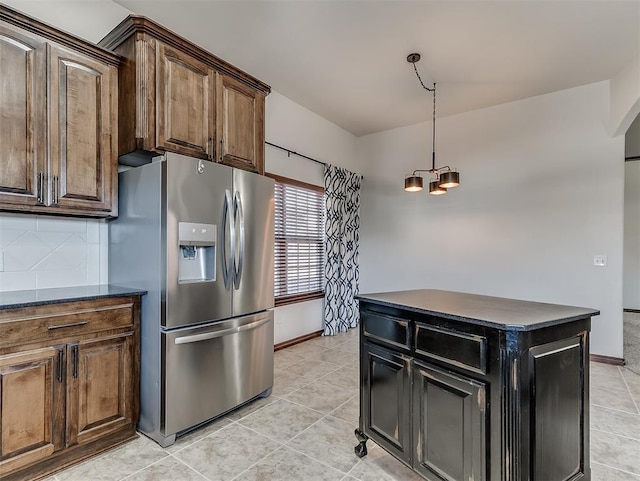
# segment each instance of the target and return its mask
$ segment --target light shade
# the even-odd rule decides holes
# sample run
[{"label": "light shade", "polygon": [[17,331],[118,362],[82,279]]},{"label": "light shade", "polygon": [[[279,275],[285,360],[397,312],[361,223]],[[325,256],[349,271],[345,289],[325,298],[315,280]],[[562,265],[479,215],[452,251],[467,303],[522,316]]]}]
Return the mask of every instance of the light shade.
[{"label": "light shade", "polygon": [[447,193],[447,189],[442,187],[439,185],[440,181],[438,180],[434,180],[429,183],[429,194],[432,195],[442,195]]},{"label": "light shade", "polygon": [[423,177],[416,175],[412,175],[405,178],[404,185],[404,190],[410,192],[417,192],[423,190]]},{"label": "light shade", "polygon": [[454,171],[445,172],[440,174],[439,186],[446,189],[456,187],[460,184],[459,173]]}]

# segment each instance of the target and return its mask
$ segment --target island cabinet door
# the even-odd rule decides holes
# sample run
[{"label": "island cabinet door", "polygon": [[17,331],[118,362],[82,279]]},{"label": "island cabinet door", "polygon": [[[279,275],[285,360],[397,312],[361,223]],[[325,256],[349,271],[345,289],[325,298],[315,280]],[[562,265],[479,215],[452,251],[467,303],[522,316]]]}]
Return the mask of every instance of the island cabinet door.
[{"label": "island cabinet door", "polygon": [[120,335],[81,342],[68,345],[67,421],[67,445],[81,444],[109,434],[133,423],[134,411],[132,404],[134,386],[133,381],[133,333],[126,333]]},{"label": "island cabinet door", "polygon": [[368,436],[387,450],[410,465],[411,461],[411,428],[410,424],[411,398],[410,359],[365,341],[362,357],[361,373],[362,379],[361,396],[362,420],[364,431]]},{"label": "island cabinet door", "polygon": [[414,395],[413,418],[414,469],[431,481],[483,481],[488,480],[486,459],[489,448],[487,438],[487,410],[485,384],[462,375],[414,360],[413,371],[413,391]]},{"label": "island cabinet door", "polygon": [[64,399],[62,366],[65,347],[48,347],[0,356],[0,389],[1,393],[0,418],[1,435],[0,442],[0,480],[10,473],[48,457],[64,446],[63,430],[58,429],[62,425],[63,414],[61,410]]},{"label": "island cabinet door", "polygon": [[[529,350],[528,389],[522,389],[523,396],[522,405],[528,407],[529,418],[523,417],[532,431],[523,441],[522,452],[531,452],[530,469],[527,479],[534,481],[565,481],[581,479],[589,473],[589,437],[588,384],[589,372],[586,333],[577,336],[536,346]],[[526,440],[530,440],[531,444],[527,450]]]}]

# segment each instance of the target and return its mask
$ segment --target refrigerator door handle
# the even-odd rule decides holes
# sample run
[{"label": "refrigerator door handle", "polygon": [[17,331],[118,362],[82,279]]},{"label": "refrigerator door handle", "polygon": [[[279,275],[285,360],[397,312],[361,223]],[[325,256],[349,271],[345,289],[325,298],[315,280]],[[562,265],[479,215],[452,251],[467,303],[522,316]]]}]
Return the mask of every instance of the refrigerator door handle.
[{"label": "refrigerator door handle", "polygon": [[186,344],[200,341],[213,339],[257,328],[270,321],[272,319],[268,317],[252,323],[240,326],[207,333],[193,335],[181,337],[177,337],[174,342],[177,345],[182,344]]},{"label": "refrigerator door handle", "polygon": [[[223,278],[225,287],[228,291],[231,287],[231,280],[232,282],[231,272],[233,267],[235,236],[235,232],[234,215],[230,215],[230,211],[232,204],[231,192],[226,188],[222,222],[222,243],[221,255],[223,266]],[[229,254],[227,251],[227,222],[229,226]]]},{"label": "refrigerator door handle", "polygon": [[[241,197],[239,192],[237,190],[234,195],[234,222],[237,215],[237,223],[239,230],[238,263],[234,270],[234,286],[236,290],[239,289],[243,271],[245,244],[245,239],[244,216]],[[234,262],[235,260],[235,254],[234,256]]]}]

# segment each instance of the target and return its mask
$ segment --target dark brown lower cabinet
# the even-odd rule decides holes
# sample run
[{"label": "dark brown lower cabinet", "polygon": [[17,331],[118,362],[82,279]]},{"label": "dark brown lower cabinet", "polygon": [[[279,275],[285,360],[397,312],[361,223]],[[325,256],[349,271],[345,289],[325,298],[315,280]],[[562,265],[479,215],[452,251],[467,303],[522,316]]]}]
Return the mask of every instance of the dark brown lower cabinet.
[{"label": "dark brown lower cabinet", "polygon": [[133,373],[132,365],[133,355],[133,331],[113,336],[80,342],[71,346],[71,353],[67,378],[67,445],[86,443],[111,432],[115,432],[133,424],[133,394],[134,385],[132,381]]},{"label": "dark brown lower cabinet", "polygon": [[64,446],[64,439],[54,427],[57,408],[64,398],[64,392],[57,382],[59,350],[53,346],[20,352],[0,357],[1,418],[0,479],[4,479],[5,475],[47,458]]},{"label": "dark brown lower cabinet", "polygon": [[[591,477],[589,458],[589,339],[590,317],[598,311],[461,294],[458,302],[465,307],[476,304],[485,309],[477,319],[427,308],[422,312],[413,304],[405,309],[391,294],[388,302],[360,297],[360,362],[361,384],[357,455],[366,456],[366,443],[369,438],[429,481],[589,481]],[[517,316],[519,306],[538,322],[525,325],[488,321],[487,312]],[[438,303],[442,296],[424,292]],[[495,309],[487,311],[490,302],[498,305]],[[458,300],[452,293],[446,299]]]},{"label": "dark brown lower cabinet", "polygon": [[128,296],[0,310],[0,479],[4,481],[29,481],[42,478],[60,469],[135,437],[139,411],[139,296]]}]

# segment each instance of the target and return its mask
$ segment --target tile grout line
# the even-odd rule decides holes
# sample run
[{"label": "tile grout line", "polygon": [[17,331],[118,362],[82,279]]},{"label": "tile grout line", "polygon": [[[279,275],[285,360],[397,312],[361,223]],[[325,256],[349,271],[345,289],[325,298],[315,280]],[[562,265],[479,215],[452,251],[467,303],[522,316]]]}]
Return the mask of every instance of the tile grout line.
[{"label": "tile grout line", "polygon": [[[238,422],[234,422],[209,435],[202,438],[199,441],[219,433],[223,430],[229,427],[233,424],[237,424],[237,425],[254,433],[262,437],[264,437],[276,443],[278,447],[264,456],[247,468],[239,473],[229,481],[231,481],[235,479],[249,469],[257,464],[261,461],[275,452],[279,449],[285,445],[283,443],[271,437],[257,431],[242,424]],[[186,463],[187,462],[181,461],[186,465],[199,474],[203,476],[208,480],[209,478],[196,470]],[[172,456],[174,454],[169,454]],[[175,458],[179,460],[179,458]]]},{"label": "tile grout line", "polygon": [[[327,417],[330,414],[325,414],[315,422],[311,424],[288,440],[286,442],[282,443],[269,436],[259,432],[256,430],[243,425],[242,426],[260,435],[279,443],[283,447],[290,449],[301,455],[305,456],[325,466],[337,471],[342,474],[347,475],[347,473],[329,465],[323,461],[320,460],[289,445],[288,443],[303,433],[307,431]],[[260,459],[263,460],[264,458]]]},{"label": "tile grout line", "polygon": [[260,458],[255,462],[232,478],[230,481],[236,480],[239,476],[243,474],[273,454],[285,447],[285,444],[278,440],[255,430],[240,423],[237,423],[242,427],[262,437],[264,437],[278,444],[278,447],[261,458]]},{"label": "tile grout line", "polygon": [[631,391],[623,373],[621,367],[618,367],[619,372],[621,377],[622,377],[624,384],[631,399],[636,409],[636,413],[640,415],[640,410],[636,401]]},{"label": "tile grout line", "polygon": [[293,400],[286,397],[322,379],[323,378],[318,378],[290,392],[285,395],[281,399],[285,400],[297,405],[314,411],[324,415],[327,415],[339,408],[351,400],[355,396],[360,394],[355,394],[332,410],[328,413],[323,413],[323,412],[297,402]]},{"label": "tile grout line", "polygon": [[600,432],[609,434],[613,435],[627,439],[636,441],[640,442],[640,436],[636,438],[627,435],[621,434],[617,432],[604,430],[605,429],[599,429],[592,427],[590,427],[590,432]]},{"label": "tile grout line", "polygon": [[[322,464],[345,474],[346,476],[353,468],[353,467],[346,473],[340,470],[329,465],[322,461],[317,459],[310,455],[302,452],[291,446],[288,443],[306,431],[310,430],[314,426],[319,423],[327,417],[331,417],[341,422],[348,423],[348,421],[345,421],[339,418],[336,418],[329,413],[325,414],[317,421],[301,431],[294,436],[285,443],[285,446],[316,461]],[[361,460],[359,457],[355,465],[357,465]]]},{"label": "tile grout line", "polygon": [[277,443],[281,446],[285,446],[287,442],[288,442],[292,439],[297,436],[302,432],[306,431],[309,427],[315,424],[321,420],[323,418],[321,418],[317,421],[316,421],[309,426],[298,433],[288,440],[284,442],[281,441],[274,438],[269,435],[260,432],[253,428],[241,424],[239,425],[261,436],[273,441]]},{"label": "tile grout line", "polygon": [[326,414],[321,411],[312,408],[304,405],[292,400],[284,398],[279,398],[282,400],[303,408],[310,410],[321,415],[321,418],[325,416]]},{"label": "tile grout line", "polygon": [[165,456],[147,465],[140,469],[125,476],[121,478],[120,477],[120,481],[124,481],[129,478],[152,466],[166,459],[171,455],[165,451]]},{"label": "tile grout line", "polygon": [[203,479],[208,480],[209,480],[208,476],[206,476],[202,473],[197,470],[185,461],[178,458],[171,453],[168,455],[173,458],[180,463],[184,465],[191,470],[202,477]]},{"label": "tile grout line", "polygon": [[[348,472],[345,472],[340,469],[331,466],[325,462],[318,459],[291,446],[287,444],[283,445],[293,451],[303,456],[305,456],[321,464],[326,467],[327,467],[339,473],[343,474],[343,477],[348,475]],[[303,431],[288,441],[292,440],[304,431]],[[358,459],[356,463],[357,465],[360,460]],[[351,471],[353,467],[348,470]]]},{"label": "tile grout line", "polygon": [[615,471],[617,471],[632,475],[636,477],[640,475],[640,473],[635,473],[621,469],[617,467],[611,466],[607,464],[601,462],[595,461],[593,461],[593,464],[597,464],[606,467]]},{"label": "tile grout line", "polygon": [[[315,423],[314,423],[304,430],[297,434],[290,440],[284,445],[292,450],[310,458],[326,466],[329,466],[327,464],[308,455],[299,451],[288,444],[288,443],[307,430],[327,417],[331,417],[338,420],[342,422],[349,423],[345,420],[332,415],[334,412],[349,402],[355,397],[359,396],[359,393],[351,397],[346,401],[342,403],[334,409],[327,413]],[[355,464],[346,472],[341,480],[342,481],[349,480],[347,479],[351,478],[358,481],[361,479],[351,474],[354,470],[358,466],[363,462],[363,458],[358,458]],[[319,380],[330,375],[331,374],[336,372],[337,370],[323,376],[317,380]],[[351,365],[341,365],[339,369],[346,367],[351,367]],[[351,341],[344,341],[346,342],[339,345],[343,346],[347,346],[345,345]],[[359,344],[356,344],[356,347],[359,347]],[[337,469],[330,466],[329,467],[333,469]],[[353,352],[351,351],[344,351],[347,352]],[[337,470],[339,472],[343,471]],[[294,401],[290,401],[296,403]],[[309,408],[307,406],[303,406]]]},{"label": "tile grout line", "polygon": [[636,438],[633,438],[629,436],[621,434],[608,431],[605,431],[601,429],[597,429],[592,427],[590,430],[592,432],[599,432],[613,435],[622,438],[635,441],[640,442],[640,439]]},{"label": "tile grout line", "polygon": [[247,472],[254,467],[267,458],[280,450],[284,448],[284,444],[280,444],[277,448],[263,457],[258,460],[232,478],[231,479],[230,481],[234,481],[234,480],[238,479],[238,477]]},{"label": "tile grout line", "polygon": [[[221,427],[215,431],[200,437],[183,446],[176,450],[171,452],[166,450],[168,448],[163,448],[169,455],[173,455],[182,451],[187,448],[192,446],[196,443],[202,440],[212,436],[219,432],[221,430],[228,427],[237,422],[225,416],[217,419],[210,424],[217,422],[221,419],[228,419],[230,422],[226,425]],[[191,432],[196,432],[196,430]]]},{"label": "tile grout line", "polygon": [[615,408],[608,406],[591,402],[590,405],[616,412],[634,415],[638,415],[640,413],[635,412],[627,411],[620,409]]}]

